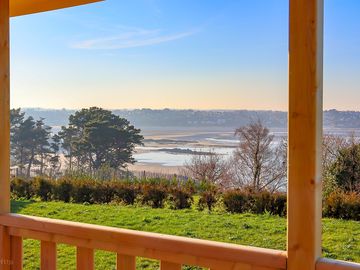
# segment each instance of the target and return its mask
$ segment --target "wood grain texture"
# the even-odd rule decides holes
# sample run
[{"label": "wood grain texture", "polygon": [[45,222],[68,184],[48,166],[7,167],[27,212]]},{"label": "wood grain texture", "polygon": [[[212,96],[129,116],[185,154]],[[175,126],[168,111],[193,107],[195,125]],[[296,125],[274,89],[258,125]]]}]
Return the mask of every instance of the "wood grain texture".
[{"label": "wood grain texture", "polygon": [[136,257],[122,254],[117,254],[117,270],[135,270],[136,268]]},{"label": "wood grain texture", "polygon": [[171,263],[172,262],[161,261],[161,265],[160,269],[163,270],[181,270],[182,267],[181,264]]},{"label": "wood grain texture", "polygon": [[57,266],[57,248],[56,243],[47,241],[41,241],[41,270],[56,270]]},{"label": "wood grain texture", "polygon": [[289,80],[289,120],[288,189],[288,270],[314,270],[317,259],[321,256],[321,159],[322,137],[322,118],[323,108],[322,104],[323,82],[323,0],[290,0]]},{"label": "wood grain texture", "polygon": [[0,213],[6,213],[10,211],[10,138],[10,87],[9,76],[10,72],[9,35],[9,0],[0,0],[0,189],[1,193],[0,200]]},{"label": "wood grain texture", "polygon": [[42,12],[60,9],[65,8],[82,5],[97,2],[104,0],[30,0],[32,1],[26,0],[10,0],[10,17],[25,15]]},{"label": "wood grain texture", "polygon": [[22,237],[12,236],[11,237],[11,244],[10,242],[11,248],[11,270],[22,270],[23,266],[23,242]]},{"label": "wood grain texture", "polygon": [[11,263],[10,246],[10,237],[8,228],[0,225],[0,270],[10,270]]},{"label": "wood grain texture", "polygon": [[126,255],[136,256],[160,260],[170,261],[179,264],[197,265],[208,268],[222,266],[222,269],[233,269],[235,265],[239,263],[281,269],[286,269],[286,255],[284,251],[280,251],[262,248],[248,247],[232,244],[174,236],[115,228],[60,220],[11,214],[0,215],[0,223],[9,226],[12,235],[21,236],[25,238],[39,239],[45,241],[53,241],[59,243],[67,243],[75,246],[79,246],[110,251]]},{"label": "wood grain texture", "polygon": [[78,247],[77,250],[77,270],[94,270],[94,251],[93,249]]}]

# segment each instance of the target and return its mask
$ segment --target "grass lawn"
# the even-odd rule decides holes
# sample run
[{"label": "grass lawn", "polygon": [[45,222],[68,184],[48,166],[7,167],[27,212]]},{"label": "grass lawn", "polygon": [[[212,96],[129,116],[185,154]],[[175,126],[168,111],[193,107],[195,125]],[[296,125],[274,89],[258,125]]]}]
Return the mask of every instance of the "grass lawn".
[{"label": "grass lawn", "polygon": [[[200,212],[194,209],[183,210],[153,209],[145,207],[133,206],[91,205],[67,204],[59,202],[36,202],[14,201],[12,205],[12,212],[23,214],[103,225],[131,229],[190,237],[261,247],[285,250],[286,246],[286,219],[267,215],[239,214],[230,214],[220,211],[210,213],[206,211]],[[324,256],[337,259],[360,262],[360,222],[329,219],[323,219],[323,250]],[[39,241],[25,240],[24,245],[24,269],[32,270],[39,269]],[[70,270],[75,269],[75,248],[59,244],[58,253],[58,270]],[[96,255],[96,270],[110,270],[115,269],[115,255],[110,253],[98,251]],[[138,259],[138,269],[158,269],[158,264],[154,261]]]}]

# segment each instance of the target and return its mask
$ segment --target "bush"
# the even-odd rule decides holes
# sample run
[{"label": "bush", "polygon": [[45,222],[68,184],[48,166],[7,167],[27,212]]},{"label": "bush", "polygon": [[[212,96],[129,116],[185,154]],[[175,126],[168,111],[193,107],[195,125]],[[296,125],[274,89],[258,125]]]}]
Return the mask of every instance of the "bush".
[{"label": "bush", "polygon": [[215,185],[207,183],[208,182],[202,182],[200,185],[200,198],[198,204],[198,209],[202,211],[203,210],[207,207],[208,211],[212,211],[212,210],[215,205],[217,201],[218,189]]},{"label": "bush", "polygon": [[21,198],[26,199],[31,199],[34,195],[32,184],[32,181],[19,178],[15,178],[14,180],[13,178],[10,184],[10,189],[13,197],[19,199]]},{"label": "bush", "polygon": [[270,209],[270,213],[274,215],[282,216],[286,216],[287,214],[287,195],[282,193],[276,193],[274,194],[273,195],[273,202]]},{"label": "bush", "polygon": [[247,193],[240,190],[231,190],[226,192],[223,196],[223,201],[225,208],[228,212],[235,213],[242,213],[247,211],[248,209],[248,205],[247,207],[248,201],[248,197]]},{"label": "bush", "polygon": [[143,184],[141,185],[142,199],[142,203],[148,205],[149,205],[154,208],[163,208],[165,199],[167,198],[167,194],[168,192],[167,187],[164,186],[160,184],[160,185],[150,183],[148,184]]},{"label": "bush", "polygon": [[65,202],[70,202],[71,200],[71,196],[73,189],[73,184],[71,180],[63,179],[61,179],[57,181],[55,186],[54,189],[54,197],[57,201],[58,200]]},{"label": "bush", "polygon": [[188,189],[184,187],[178,186],[171,188],[169,200],[170,200],[172,210],[173,209],[185,209],[190,208],[193,202],[193,198],[191,190]]},{"label": "bush", "polygon": [[117,182],[115,186],[115,197],[119,200],[128,205],[132,205],[134,204],[138,194],[139,194],[139,190],[138,186],[134,183],[126,182]]},{"label": "bush", "polygon": [[115,197],[115,186],[114,182],[103,181],[101,182],[96,182],[96,184],[92,187],[94,187],[93,194],[93,202],[96,203],[102,204],[103,203],[109,203],[113,201]]},{"label": "bush", "polygon": [[35,196],[37,196],[43,201],[48,201],[52,199],[54,187],[54,180],[49,180],[41,178],[35,178],[32,183],[33,183],[33,188]]},{"label": "bush", "polygon": [[330,194],[325,200],[324,205],[324,209],[323,214],[327,217],[345,219],[350,220],[355,220],[360,221],[360,195],[354,192],[348,193],[338,190]]},{"label": "bush", "polygon": [[278,193],[273,194],[265,191],[263,192],[255,193],[247,191],[239,190],[232,190],[225,193],[223,197],[224,205],[226,210],[233,213],[239,213],[250,212],[256,214],[262,214],[267,212],[273,215],[286,216],[286,200],[287,202],[286,194]]},{"label": "bush", "polygon": [[92,180],[79,179],[74,181],[74,183],[72,195],[73,201],[77,203],[94,203],[94,188],[96,184],[96,182]]}]

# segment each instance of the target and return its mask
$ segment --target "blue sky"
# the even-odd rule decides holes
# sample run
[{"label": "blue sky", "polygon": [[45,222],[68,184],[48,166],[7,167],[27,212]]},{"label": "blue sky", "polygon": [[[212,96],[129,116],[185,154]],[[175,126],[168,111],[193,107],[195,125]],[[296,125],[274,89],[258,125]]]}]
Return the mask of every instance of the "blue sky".
[{"label": "blue sky", "polygon": [[[266,109],[287,110],[288,38],[288,0],[108,0],[100,3],[58,11],[13,18],[11,22],[11,76],[12,107],[78,108],[96,105],[107,108],[183,108],[206,109]],[[325,68],[324,107],[345,110],[360,110],[360,0],[326,0],[325,13]]]}]

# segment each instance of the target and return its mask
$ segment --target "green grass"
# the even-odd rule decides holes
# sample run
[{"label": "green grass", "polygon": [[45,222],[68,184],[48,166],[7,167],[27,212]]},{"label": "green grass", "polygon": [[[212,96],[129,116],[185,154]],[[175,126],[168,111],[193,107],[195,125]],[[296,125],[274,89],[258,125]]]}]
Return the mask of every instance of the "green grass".
[{"label": "green grass", "polygon": [[[14,201],[12,205],[12,211],[17,213],[96,224],[108,226],[153,232],[239,244],[284,250],[286,246],[286,219],[268,215],[238,214],[230,214],[220,211],[210,213],[206,211],[200,212],[194,209],[183,210],[153,209],[145,207],[133,206],[91,205],[67,204],[59,202],[36,202]],[[323,250],[324,256],[337,259],[360,262],[360,222],[329,219],[323,219]],[[39,269],[39,242],[26,240],[24,246],[25,269]],[[58,249],[58,269],[70,270],[75,269],[75,248],[61,245]],[[99,270],[115,269],[115,255],[107,252],[96,252],[96,265]],[[138,269],[158,269],[158,264],[150,260],[139,259]]]}]

